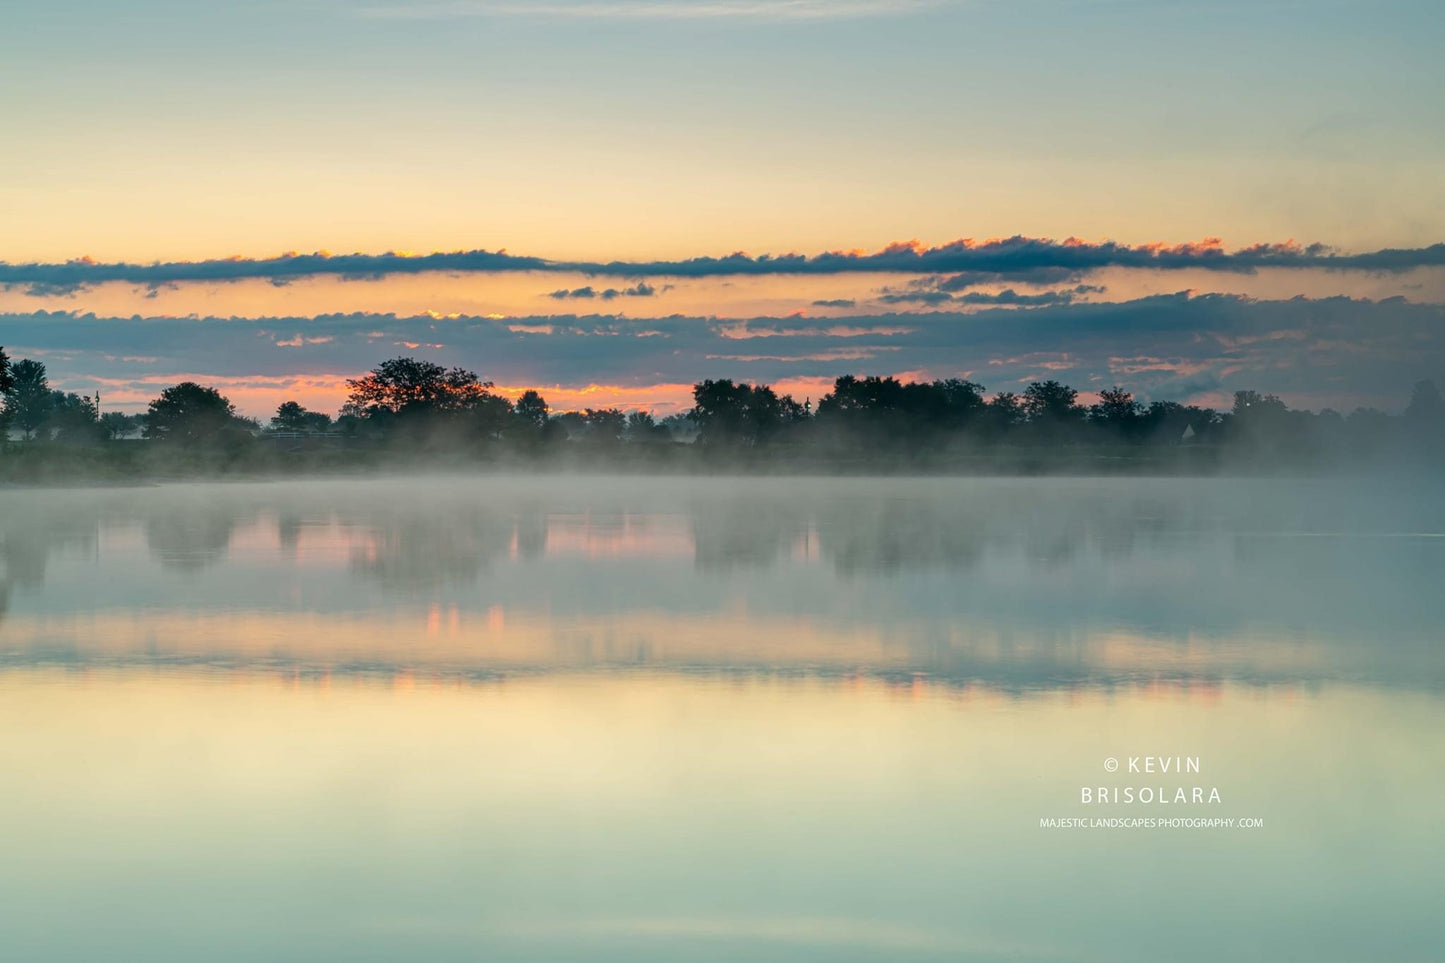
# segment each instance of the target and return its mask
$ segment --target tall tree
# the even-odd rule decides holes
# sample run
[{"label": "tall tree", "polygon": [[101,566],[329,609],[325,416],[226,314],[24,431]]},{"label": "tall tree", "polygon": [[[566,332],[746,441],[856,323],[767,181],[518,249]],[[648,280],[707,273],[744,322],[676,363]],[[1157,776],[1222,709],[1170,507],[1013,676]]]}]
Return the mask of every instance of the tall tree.
[{"label": "tall tree", "polygon": [[[0,346],[0,398],[7,398],[13,386],[9,359],[4,350],[3,346]],[[7,439],[10,421],[10,415],[7,404],[0,403],[0,447],[2,447]]]},{"label": "tall tree", "polygon": [[409,358],[395,358],[383,363],[361,378],[348,380],[349,400],[342,413],[362,416],[383,429],[394,422],[419,428],[417,440],[435,440],[443,437],[493,437],[503,433],[513,421],[513,406],[507,399],[492,392],[493,383],[481,381],[474,372],[461,368],[448,369],[435,363]]},{"label": "tall tree", "polygon": [[348,379],[349,396],[348,405],[366,414],[431,414],[464,411],[474,406],[488,394],[493,383],[481,381],[474,372],[460,368],[447,369],[432,362],[403,357],[385,361],[360,379]]},{"label": "tall tree", "polygon": [[193,382],[185,382],[164,390],[158,398],[150,402],[145,419],[145,434],[147,438],[185,444],[193,444],[223,439],[240,429],[240,425],[234,407],[228,399],[213,388],[202,386]]},{"label": "tall tree", "polygon": [[519,421],[526,427],[540,433],[546,427],[549,417],[549,408],[547,403],[540,393],[533,389],[528,389],[519,396],[514,406],[514,411]]},{"label": "tall tree", "polygon": [[730,379],[706,380],[693,387],[694,407],[691,415],[699,427],[701,440],[708,442],[734,438],[742,438],[746,434],[748,401],[751,394],[751,386],[746,384],[736,384]]},{"label": "tall tree", "polygon": [[12,422],[24,432],[27,438],[33,438],[36,432],[43,426],[53,407],[53,399],[44,363],[22,358],[10,365],[10,386],[5,395],[5,409]]}]

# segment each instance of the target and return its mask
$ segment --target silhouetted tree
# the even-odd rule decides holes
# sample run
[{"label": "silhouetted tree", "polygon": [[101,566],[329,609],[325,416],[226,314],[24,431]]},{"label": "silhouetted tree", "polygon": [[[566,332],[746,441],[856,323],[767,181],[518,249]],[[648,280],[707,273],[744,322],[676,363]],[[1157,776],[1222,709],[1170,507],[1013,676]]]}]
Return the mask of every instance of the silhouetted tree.
[{"label": "silhouetted tree", "polygon": [[503,435],[514,420],[514,412],[511,402],[503,396],[489,392],[485,392],[474,400],[465,411],[462,421],[466,431],[476,437],[497,438]]},{"label": "silhouetted tree", "polygon": [[1057,442],[1070,440],[1076,428],[1083,422],[1086,412],[1077,402],[1077,391],[1071,387],[1054,380],[1030,382],[1019,402],[1031,432],[1037,440]]},{"label": "silhouetted tree", "polygon": [[1262,418],[1280,415],[1288,410],[1284,402],[1274,394],[1262,395],[1256,390],[1242,390],[1234,392],[1232,415],[1237,418]]},{"label": "silhouetted tree", "polygon": [[514,411],[520,423],[538,433],[542,432],[545,428],[549,419],[549,410],[547,402],[536,390],[528,389],[519,396],[514,406]]},{"label": "silhouetted tree", "polygon": [[1433,381],[1428,379],[1414,383],[1409,403],[1404,413],[1403,425],[1410,437],[1410,444],[1421,454],[1436,457],[1445,456],[1445,402]]},{"label": "silhouetted tree", "polygon": [[51,412],[54,401],[48,382],[45,364],[25,358],[10,364],[10,388],[5,394],[5,410],[13,424],[20,428],[27,438],[33,438],[35,434],[44,424]]},{"label": "silhouetted tree", "polygon": [[348,404],[366,415],[386,414],[399,415],[422,413],[429,414],[464,411],[474,406],[492,387],[492,382],[482,382],[474,372],[460,368],[447,369],[435,363],[409,358],[396,358],[384,362],[360,379],[347,379],[349,392]]},{"label": "silhouetted tree", "polygon": [[164,390],[158,398],[150,402],[145,418],[144,434],[148,438],[179,444],[193,444],[234,440],[243,430],[244,422],[237,418],[232,403],[215,389],[192,382],[184,382]]},{"label": "silhouetted tree", "polygon": [[1090,417],[1103,422],[1123,423],[1137,417],[1142,407],[1134,399],[1132,393],[1118,386],[1100,391],[1098,402],[1090,408]]},{"label": "silhouetted tree", "polygon": [[981,415],[986,406],[983,396],[984,386],[966,379],[952,378],[934,382],[934,389],[941,393],[945,402],[950,425],[954,427],[966,426]]},{"label": "silhouetted tree", "polygon": [[845,375],[835,379],[833,391],[819,401],[819,416],[874,414],[903,408],[904,385],[895,378],[889,377]]},{"label": "silhouetted tree", "polygon": [[673,441],[690,442],[696,438],[699,431],[699,427],[690,412],[679,412],[667,416],[660,421],[660,427],[666,430]]},{"label": "silhouetted tree", "polygon": [[287,401],[280,404],[271,422],[271,427],[276,430],[293,431],[301,431],[304,427],[304,416],[306,412],[304,408],[298,401]]},{"label": "silhouetted tree", "polygon": [[1315,442],[1312,420],[1308,413],[1291,411],[1283,401],[1275,395],[1246,390],[1236,392],[1228,427],[1228,434],[1232,442],[1261,451],[1301,453]]},{"label": "silhouetted tree", "polygon": [[1088,415],[1090,422],[1101,428],[1114,437],[1132,440],[1138,436],[1142,411],[1142,406],[1133,399],[1133,394],[1118,386],[1100,391],[1099,401],[1089,408]]},{"label": "silhouetted tree", "polygon": [[774,435],[784,426],[802,421],[806,416],[803,406],[789,396],[780,396],[769,386],[756,386],[724,380],[708,380],[694,386],[692,418],[699,426],[699,440],[707,444],[717,443],[756,444]]},{"label": "silhouetted tree", "polygon": [[1137,420],[1138,432],[1141,439],[1149,442],[1170,444],[1191,440],[1197,443],[1208,441],[1220,423],[1220,416],[1212,409],[1195,406],[1187,406],[1171,401],[1154,401],[1140,413]]},{"label": "silhouetted tree", "polygon": [[1031,382],[1024,392],[1021,403],[1025,415],[1031,421],[1072,421],[1081,418],[1085,412],[1077,403],[1077,390],[1054,380],[1042,382]]},{"label": "silhouetted tree", "polygon": [[1445,402],[1433,380],[1426,379],[1416,382],[1413,387],[1410,400],[1404,414],[1408,420],[1416,422],[1438,422],[1445,418]]},{"label": "silhouetted tree", "polygon": [[[0,346],[0,399],[7,399],[13,388],[10,361],[3,348]],[[8,439],[8,433],[11,417],[7,404],[0,400],[0,448],[3,448],[5,443]]]},{"label": "silhouetted tree", "polygon": [[672,436],[668,429],[657,422],[652,414],[644,410],[635,410],[628,415],[626,428],[624,436],[629,442],[637,443],[660,442],[670,441]]},{"label": "silhouetted tree", "polygon": [[105,437],[105,432],[100,424],[97,403],[94,399],[74,393],[67,393],[56,390],[52,392],[50,411],[42,428],[43,433],[58,440],[73,444],[86,444],[98,442]]},{"label": "silhouetted tree", "polygon": [[[1377,452],[1404,445],[1435,454],[1445,449],[1445,401],[1432,381],[1416,382],[1403,417],[1360,408],[1346,418],[1331,410],[1292,412],[1279,397],[1254,391],[1236,391],[1229,414],[1164,400],[1143,406],[1122,386],[1107,387],[1086,410],[1073,387],[1054,380],[1033,381],[1021,395],[1002,391],[985,401],[983,386],[960,377],[919,383],[892,376],[846,375],[838,378],[813,411],[770,387],[723,379],[694,384],[692,410],[659,421],[649,412],[603,408],[553,414],[537,390],[523,391],[514,405],[471,371],[405,357],[386,361],[362,377],[348,381],[349,399],[335,425],[346,438],[389,434],[464,452],[467,442],[494,437],[518,451],[536,453],[563,436],[606,443],[696,438],[724,449],[782,442],[795,451],[807,445],[843,447],[884,460],[916,451],[943,451],[957,442],[1081,443],[1117,439],[1153,444],[1202,443],[1226,453],[1229,446],[1303,457],[1301,464],[1332,451]],[[122,437],[138,420],[116,413],[98,416],[98,400],[49,388],[43,363],[27,360],[11,362],[0,349],[0,386],[5,398],[3,413],[27,434],[74,441]],[[245,437],[256,422],[238,416],[230,402],[213,389],[189,382],[166,389],[139,420],[148,438],[192,443]],[[279,406],[269,425],[276,431],[324,431],[332,425],[329,416],[288,400]],[[1197,452],[1186,463],[1210,464],[1210,453]]]},{"label": "silhouetted tree", "polygon": [[951,379],[925,383],[904,383],[893,377],[866,376],[861,378],[850,375],[836,378],[832,392],[820,399],[818,409],[818,425],[835,443],[841,441],[873,447],[917,446],[934,434],[966,427],[984,408],[980,385],[961,379]]},{"label": "silhouetted tree", "polygon": [[1351,453],[1358,456],[1373,453],[1392,440],[1392,435],[1396,435],[1394,418],[1382,411],[1367,407],[1357,407],[1345,419],[1343,430],[1343,441]]},{"label": "silhouetted tree", "polygon": [[621,440],[627,426],[627,418],[621,410],[615,408],[595,409],[587,408],[584,416],[590,438],[599,441],[613,442]]},{"label": "silhouetted tree", "polygon": [[143,426],[143,420],[140,416],[128,415],[118,412],[107,412],[99,416],[99,424],[106,438],[114,440],[139,429]]},{"label": "silhouetted tree", "polygon": [[358,413],[349,406],[344,406],[339,413],[333,424],[334,429],[344,436],[353,439],[363,434],[366,427],[366,418]]},{"label": "silhouetted tree", "polygon": [[508,400],[491,392],[493,383],[481,381],[474,372],[461,368],[447,369],[435,363],[409,358],[394,358],[383,363],[360,379],[348,379],[349,397],[343,413],[367,419],[384,429],[398,423],[407,425],[422,436],[463,433],[476,437],[493,437],[501,434],[512,420],[513,408]]},{"label": "silhouetted tree", "polygon": [[279,406],[271,421],[270,428],[276,431],[313,433],[324,432],[331,428],[332,420],[330,416],[322,412],[308,410],[296,401],[286,401]]},{"label": "silhouetted tree", "polygon": [[505,433],[528,448],[534,448],[568,438],[569,434],[566,424],[551,416],[548,404],[541,394],[535,390],[529,389],[521,394],[513,406],[513,413],[510,426]]},{"label": "silhouetted tree", "polygon": [[1018,396],[1012,392],[998,392],[988,403],[986,407],[986,416],[995,430],[1008,430],[1023,420],[1024,415],[1022,405]]},{"label": "silhouetted tree", "polygon": [[579,439],[585,437],[589,431],[585,416],[582,412],[568,411],[556,414],[551,419],[550,424],[555,425],[563,433],[559,436],[564,439]]},{"label": "silhouetted tree", "polygon": [[630,440],[641,440],[652,433],[658,426],[653,416],[648,411],[638,409],[628,414],[625,435]]},{"label": "silhouetted tree", "polygon": [[712,442],[724,439],[741,439],[749,435],[749,403],[752,393],[752,386],[745,384],[736,384],[730,379],[704,380],[693,388],[694,407],[691,415],[699,426],[701,439],[705,442]]}]

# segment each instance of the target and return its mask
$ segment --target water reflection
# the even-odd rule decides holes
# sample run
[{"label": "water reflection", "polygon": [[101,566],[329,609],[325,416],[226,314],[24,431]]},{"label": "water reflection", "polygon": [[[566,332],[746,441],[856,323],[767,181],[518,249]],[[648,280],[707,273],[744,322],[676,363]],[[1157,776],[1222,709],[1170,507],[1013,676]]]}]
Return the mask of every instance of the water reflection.
[{"label": "water reflection", "polygon": [[389,586],[405,589],[472,583],[495,560],[507,555],[512,539],[511,526],[491,511],[476,508],[438,512],[412,507],[336,517],[336,522],[347,529],[346,540],[351,548],[351,567],[355,573]]},{"label": "water reflection", "polygon": [[0,493],[0,586],[9,603],[0,623],[0,655],[7,663],[136,661],[264,665],[289,671],[440,672],[469,676],[592,666],[662,666],[681,671],[856,673],[1013,689],[1088,685],[1351,680],[1437,688],[1445,677],[1436,646],[1445,604],[1435,587],[1445,570],[1445,512],[1431,491],[1370,489],[1340,482],[1149,480],[518,479],[505,478],[161,486],[154,489]]},{"label": "water reflection", "polygon": [[[1291,481],[1086,480],[470,479],[0,491],[0,772],[17,775],[0,795],[0,826],[12,827],[0,865],[0,956],[29,960],[768,960],[1007,960],[1434,959],[1439,731],[1444,725],[1445,501],[1432,492]],[[1225,797],[1219,815],[1263,818],[1262,833],[1063,833],[1041,829],[1039,817],[1091,815],[1078,800],[1108,755],[1195,753]]]},{"label": "water reflection", "polygon": [[[1434,959],[1437,951],[1439,837],[1433,803],[1442,789],[1432,738],[1445,723],[1438,697],[1344,686],[1286,695],[1226,684],[1199,698],[1180,692],[1037,692],[1022,700],[993,692],[775,678],[735,681],[649,673],[561,675],[460,687],[423,678],[278,684],[276,675],[25,670],[0,674],[0,769],[24,775],[0,795],[0,824],[13,827],[0,868],[0,929],[7,954],[19,960],[288,960],[813,961],[1005,960],[1144,961]],[[1223,800],[1208,814],[1265,820],[1257,832],[1041,830],[1040,816],[1083,816],[1077,787],[1095,780],[1103,756],[1153,751],[1197,753]],[[1174,815],[1113,806],[1106,816]]]}]

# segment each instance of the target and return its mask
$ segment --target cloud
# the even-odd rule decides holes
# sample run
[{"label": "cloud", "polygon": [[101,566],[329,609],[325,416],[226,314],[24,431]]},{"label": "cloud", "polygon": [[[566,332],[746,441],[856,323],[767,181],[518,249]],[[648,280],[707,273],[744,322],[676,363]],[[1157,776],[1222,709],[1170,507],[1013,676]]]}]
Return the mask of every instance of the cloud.
[{"label": "cloud", "polygon": [[935,288],[939,290],[954,292],[980,286],[1008,282],[1029,284],[1039,286],[1060,284],[1077,280],[1083,272],[1074,268],[1055,266],[1040,266],[1031,268],[1026,267],[1014,268],[1006,271],[992,270],[970,270],[945,278],[940,277],[931,279]]},{"label": "cloud", "polygon": [[[633,319],[607,314],[494,318],[363,313],[279,318],[103,317],[66,311],[0,314],[0,340],[11,357],[44,357],[58,388],[138,401],[183,375],[249,386],[247,413],[262,414],[285,398],[269,383],[353,376],[398,353],[471,368],[499,384],[559,386],[571,390],[594,383],[628,390],[725,376],[766,382],[817,383],[841,374],[923,372],[930,378],[976,374],[992,390],[1019,390],[1029,379],[1057,375],[1079,387],[1119,383],[1148,399],[1183,400],[1246,388],[1278,393],[1292,404],[1348,409],[1360,404],[1398,411],[1413,381],[1430,376],[1445,383],[1445,307],[1390,299],[1378,301],[1336,298],[1265,301],[1236,296],[1177,293],[1119,302],[1073,302],[1032,307],[994,306],[919,314],[878,313],[841,318],[759,317],[743,320],[691,316]],[[277,351],[277,339],[301,344]]]},{"label": "cloud", "polygon": [[[1192,243],[1127,245],[1111,241],[1092,242],[1019,237],[980,241],[965,239],[930,248],[915,241],[897,242],[873,253],[858,251],[752,256],[739,252],[719,257],[645,261],[565,261],[480,250],[424,254],[288,254],[262,259],[236,258],[142,264],[81,259],[55,263],[0,263],[0,285],[7,290],[17,286],[44,294],[67,294],[87,285],[118,281],[148,286],[175,283],[264,279],[276,283],[303,277],[332,276],[351,280],[430,272],[487,273],[527,271],[632,278],[665,277],[713,277],[879,273],[952,276],[935,287],[949,292],[992,282],[1038,283],[1043,279],[1075,279],[1088,272],[1113,267],[1165,270],[1199,269],[1248,274],[1267,268],[1398,273],[1422,267],[1445,267],[1445,244],[1349,254],[1319,244],[1263,243],[1228,252],[1215,237]],[[632,290],[637,297],[653,290],[641,283]]]},{"label": "cloud", "polygon": [[899,345],[871,345],[834,348],[803,354],[709,354],[705,356],[708,360],[738,361],[747,362],[770,361],[790,363],[809,361],[831,362],[868,360],[876,358],[882,353],[903,350]]},{"label": "cloud", "polygon": [[1105,289],[1101,286],[1081,284],[1066,290],[1046,291],[1034,294],[1021,294],[1010,288],[993,293],[969,291],[963,294],[952,294],[935,288],[930,289],[926,283],[915,283],[907,290],[896,292],[887,290],[877,298],[880,302],[888,304],[920,304],[927,305],[952,304],[1027,307],[1067,304],[1074,302],[1079,296],[1091,293],[1102,293]]},{"label": "cloud", "polygon": [[[724,323],[715,328],[719,336],[733,340],[776,337],[823,337],[844,339],[871,336],[893,336],[913,333],[914,329],[908,326],[880,324],[855,325],[832,323],[802,327],[781,327],[770,324],[771,319],[755,319],[751,321]],[[791,321],[802,316],[794,315],[787,319]]]},{"label": "cloud", "polygon": [[560,289],[549,292],[548,297],[559,300],[572,299],[590,299],[599,298],[605,301],[610,301],[620,297],[651,297],[657,293],[657,289],[645,282],[639,282],[633,286],[621,289],[609,288],[599,291],[590,285],[572,289]]},{"label": "cloud", "polygon": [[830,299],[814,300],[811,306],[830,308],[854,308],[856,302],[852,299],[837,298],[839,299]]},{"label": "cloud", "polygon": [[686,21],[691,20],[773,22],[847,19],[905,14],[938,5],[942,0],[558,0],[530,2],[511,0],[452,0],[448,2],[405,2],[361,8],[358,15],[372,19],[442,20],[451,19],[521,17],[539,19],[624,20]]},{"label": "cloud", "polygon": [[955,298],[949,293],[933,290],[912,290],[899,292],[886,291],[879,296],[878,301],[887,304],[912,304],[935,305],[950,302]]},{"label": "cloud", "polygon": [[[1203,269],[1247,274],[1266,268],[1400,272],[1427,266],[1445,266],[1445,242],[1427,247],[1344,254],[1319,243],[1303,246],[1290,242],[1256,244],[1230,252],[1215,238],[1180,244],[1153,243],[1133,246],[1110,241],[1088,242],[1073,237],[1063,241],[1019,236],[983,241],[963,239],[930,248],[916,241],[896,242],[876,252],[831,252],[810,256],[798,254],[750,256],[740,252],[721,257],[703,257],[677,261],[629,262],[571,262],[564,267],[581,273],[700,277],[764,275],[822,275],[860,272],[914,274],[967,272],[952,279],[956,287],[989,281],[1018,280],[1034,283],[1044,278],[1071,277],[1110,266],[1162,270]],[[556,269],[564,262],[547,262]]]},{"label": "cloud", "polygon": [[657,289],[645,282],[640,282],[628,288],[625,288],[618,292],[614,289],[610,289],[604,293],[604,299],[611,293],[614,297],[618,294],[633,297],[651,297],[657,293]]},{"label": "cloud", "polygon": [[324,251],[308,254],[290,252],[271,258],[256,259],[239,257],[193,261],[156,262],[148,264],[98,261],[87,257],[56,263],[0,264],[0,285],[7,290],[17,286],[36,285],[49,286],[53,293],[67,293],[98,283],[119,282],[139,284],[153,290],[172,283],[263,279],[282,284],[297,278],[327,275],[346,279],[377,278],[391,274],[422,273],[429,271],[481,272],[549,270],[549,263],[539,258],[512,256],[503,251],[474,250],[418,255],[399,253],[334,255]]},{"label": "cloud", "polygon": [[274,344],[279,347],[301,347],[328,344],[334,342],[334,337],[328,335],[316,337],[304,336],[298,333],[289,338],[274,340]]},{"label": "cloud", "polygon": [[[27,296],[36,298],[57,297],[68,297],[72,298],[90,289],[93,285],[85,283],[59,283],[39,280],[27,283],[5,284],[4,289],[8,291],[15,287],[21,287]],[[149,297],[156,296],[153,292]]]}]

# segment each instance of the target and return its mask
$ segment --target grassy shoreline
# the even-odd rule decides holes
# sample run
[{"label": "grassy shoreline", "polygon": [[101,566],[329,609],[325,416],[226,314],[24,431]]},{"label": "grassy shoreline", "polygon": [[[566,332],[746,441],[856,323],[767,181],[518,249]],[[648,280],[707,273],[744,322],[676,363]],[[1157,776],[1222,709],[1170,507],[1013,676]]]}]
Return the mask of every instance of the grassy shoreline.
[{"label": "grassy shoreline", "polygon": [[685,444],[597,445],[576,441],[539,450],[496,444],[465,451],[391,448],[361,444],[289,449],[260,442],[227,448],[188,448],[143,441],[124,441],[95,446],[76,446],[50,442],[10,443],[0,453],[0,486],[127,485],[163,482],[405,474],[421,471],[486,474],[502,472],[792,476],[825,475],[886,476],[922,475],[967,476],[1023,476],[1046,475],[1202,477],[1225,475],[1359,473],[1368,468],[1353,460],[1310,455],[1254,457],[1213,446],[997,446],[870,453],[847,450],[769,448],[724,450]]}]

